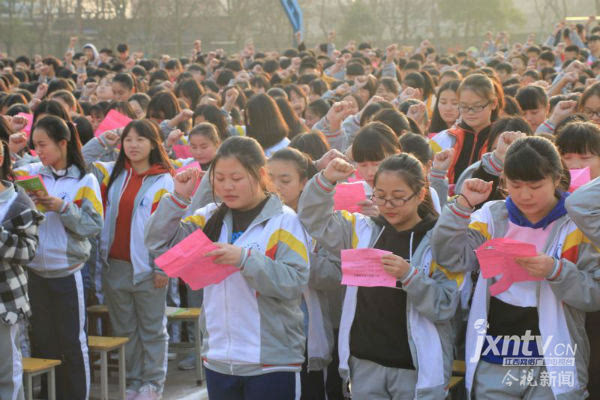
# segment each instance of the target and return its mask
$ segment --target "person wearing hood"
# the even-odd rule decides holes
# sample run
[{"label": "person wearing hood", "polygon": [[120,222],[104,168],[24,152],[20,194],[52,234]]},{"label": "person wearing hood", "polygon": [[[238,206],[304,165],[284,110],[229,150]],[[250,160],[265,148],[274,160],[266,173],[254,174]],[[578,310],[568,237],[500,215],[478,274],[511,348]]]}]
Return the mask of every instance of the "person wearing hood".
[{"label": "person wearing hood", "polygon": [[[160,398],[166,377],[168,338],[165,314],[168,277],[156,267],[144,243],[144,227],[164,194],[173,190],[172,168],[161,141],[157,124],[149,120],[134,120],[126,126],[120,138],[116,134],[103,136],[103,141],[91,140],[84,148],[84,156],[101,183],[101,189],[106,209],[105,229],[101,233],[100,253],[103,271],[103,288],[112,326],[115,336],[128,337],[129,341],[125,348],[127,371],[127,400],[155,400]],[[104,154],[113,152],[118,142],[122,145],[117,160],[112,162],[94,161],[101,159]]]},{"label": "person wearing hood", "polygon": [[83,46],[84,55],[85,54],[88,60],[88,63],[95,66],[98,66],[101,62],[99,53],[96,47],[92,43],[88,43]]},{"label": "person wearing hood", "polygon": [[310,235],[327,250],[335,254],[344,249],[374,248],[390,252],[380,258],[384,271],[396,279],[396,287],[347,287],[342,312],[339,335],[340,376],[351,383],[352,398],[357,400],[386,399],[446,399],[453,357],[453,336],[451,324],[459,299],[459,290],[464,280],[464,273],[453,274],[436,262],[432,256],[430,241],[437,214],[433,208],[423,165],[411,154],[397,154],[389,157],[380,164],[374,178],[372,201],[379,207],[380,215],[376,217],[342,211],[334,211],[334,195],[336,183],[345,179],[355,171],[352,165],[339,158],[332,160],[322,172],[314,176],[307,184],[300,198],[298,209],[298,216]]}]

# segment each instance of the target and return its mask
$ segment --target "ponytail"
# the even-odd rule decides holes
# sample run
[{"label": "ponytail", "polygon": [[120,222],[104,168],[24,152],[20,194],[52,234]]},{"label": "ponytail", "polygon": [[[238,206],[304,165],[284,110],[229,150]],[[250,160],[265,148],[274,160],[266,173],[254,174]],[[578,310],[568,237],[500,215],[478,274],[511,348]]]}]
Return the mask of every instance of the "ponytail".
[{"label": "ponytail", "polygon": [[29,140],[29,147],[33,149],[33,138],[35,130],[40,129],[46,132],[49,138],[54,142],[58,144],[62,140],[67,141],[67,168],[74,164],[80,172],[80,180],[87,172],[85,162],[81,150],[81,144],[78,132],[74,124],[69,121],[66,122],[62,119],[53,115],[47,115],[36,122]]}]

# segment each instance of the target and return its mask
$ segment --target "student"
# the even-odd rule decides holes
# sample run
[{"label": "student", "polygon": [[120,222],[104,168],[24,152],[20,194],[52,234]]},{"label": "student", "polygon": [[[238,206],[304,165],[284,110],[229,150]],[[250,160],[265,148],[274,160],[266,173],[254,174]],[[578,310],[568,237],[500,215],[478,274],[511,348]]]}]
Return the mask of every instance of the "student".
[{"label": "student", "polygon": [[362,213],[371,216],[378,216],[378,209],[370,198],[374,183],[374,179],[380,163],[388,157],[401,152],[401,149],[397,137],[390,127],[380,122],[371,122],[360,129],[354,140],[351,150],[352,159],[356,164],[356,173],[365,181],[365,191],[367,198],[359,204]]},{"label": "student", "polygon": [[562,159],[565,163],[568,169],[579,169],[589,167],[591,179],[594,179],[600,176],[600,127],[592,122],[573,122],[566,125],[558,131],[556,139],[556,144]]},{"label": "student", "polygon": [[[570,123],[558,132],[557,145],[564,161],[568,168],[590,167],[592,182],[576,190],[566,201],[566,207],[569,215],[577,225],[596,247],[600,247],[600,235],[598,213],[598,203],[600,183],[598,167],[600,156],[598,156],[600,132],[594,124],[588,122],[584,123]],[[600,312],[587,313],[586,322],[586,329],[590,342],[590,357],[588,390],[592,399],[600,396],[600,342],[598,328],[600,321]]]},{"label": "student", "polygon": [[308,128],[312,128],[315,124],[325,116],[329,110],[330,104],[325,100],[321,99],[317,99],[309,103],[305,112],[305,123]]},{"label": "student", "polygon": [[452,80],[443,84],[438,91],[429,129],[430,134],[436,134],[453,127],[460,115],[458,107],[458,98],[457,91],[460,84],[460,80]]},{"label": "student", "polygon": [[266,94],[258,94],[251,97],[248,102],[245,111],[245,134],[249,137],[256,139],[263,149],[266,157],[270,157],[276,150],[287,147],[290,141],[288,137],[289,129],[274,99]]},{"label": "student", "polygon": [[304,124],[303,120],[298,117],[287,99],[278,97],[275,100],[280,111],[289,129],[288,137],[291,141],[296,135],[304,133],[309,131],[308,127]]},{"label": "student", "polygon": [[40,225],[38,250],[34,259],[29,263],[28,290],[32,313],[30,337],[33,357],[62,360],[61,366],[56,367],[56,387],[57,399],[87,399],[89,395],[90,375],[87,340],[85,328],[86,311],[81,269],[90,255],[90,240],[101,231],[103,224],[103,209],[98,181],[86,168],[81,152],[79,139],[76,129],[72,124],[52,115],[46,115],[37,120],[29,140],[29,147],[35,150],[41,162],[24,165],[15,172],[19,175],[40,175],[49,194],[38,192],[33,197],[34,203],[45,210],[46,220]]},{"label": "student", "polygon": [[523,116],[530,125],[533,132],[535,132],[540,125],[545,121],[549,113],[549,109],[550,107],[547,94],[542,87],[534,85],[530,85],[519,89],[516,95],[516,99],[523,112]]},{"label": "student", "polygon": [[[221,143],[216,127],[212,124],[208,122],[202,122],[192,128],[187,137],[188,144],[192,157],[174,160],[172,162],[176,168],[188,165],[194,162],[199,162],[202,171],[207,171],[216,155],[217,150]],[[175,144],[182,134],[180,131],[174,131],[169,134],[167,141],[166,148],[170,148]]]},{"label": "student", "polygon": [[24,191],[14,184],[10,156],[7,143],[1,140],[0,145],[0,357],[4,360],[0,364],[0,398],[24,400],[21,354],[19,339],[19,322],[31,316],[31,312],[27,290],[27,276],[23,267],[34,258],[38,244],[38,229],[44,218]]},{"label": "student", "polygon": [[501,153],[494,153],[504,132],[521,132],[528,136],[533,135],[530,124],[524,118],[520,117],[502,117],[494,122],[491,127],[487,145],[485,151],[486,151],[481,160],[474,163],[464,170],[458,179],[455,186],[455,192],[460,193],[464,180],[474,177],[489,181],[494,181],[494,188],[493,192],[496,192],[500,179],[503,161]]},{"label": "student", "polygon": [[85,148],[86,161],[91,162],[96,175],[102,183],[103,199],[106,205],[106,223],[101,235],[100,256],[103,270],[102,285],[114,335],[130,338],[125,347],[127,370],[127,399],[144,400],[160,399],[166,377],[167,336],[165,312],[168,277],[154,265],[153,260],[143,242],[144,228],[162,196],[173,189],[172,168],[162,145],[157,125],[149,120],[136,120],[128,123],[120,137],[112,138],[111,146],[107,146],[108,151],[118,143],[122,147],[115,162],[93,162],[102,156],[103,149],[91,140]]},{"label": "student", "polygon": [[462,121],[455,127],[442,132],[434,137],[431,142],[432,148],[437,152],[451,147],[455,149],[454,158],[448,172],[449,183],[453,184],[467,167],[481,158],[486,148],[491,124],[496,120],[503,107],[503,98],[502,89],[497,82],[493,81],[484,74],[473,74],[464,79],[458,89],[459,109]]},{"label": "student", "polygon": [[433,107],[436,101],[434,83],[429,73],[425,71],[419,72],[411,72],[405,76],[402,82],[402,88],[405,89],[409,87],[417,90],[417,95],[416,99],[424,102],[426,106],[427,115],[432,115],[433,111]]},{"label": "student", "polygon": [[135,80],[130,74],[126,73],[121,73],[114,76],[112,80],[112,92],[114,97],[114,101],[119,102],[127,102],[135,92]]},{"label": "student", "polygon": [[581,96],[579,100],[578,107],[578,111],[582,113],[588,117],[594,124],[600,125],[600,81],[585,90]]},{"label": "student", "polygon": [[[327,368],[332,359],[331,355],[334,344],[333,327],[334,323],[330,317],[330,308],[328,292],[335,291],[341,287],[341,273],[339,261],[333,261],[335,258],[325,251],[319,250],[319,246],[313,242],[311,246],[310,259],[310,277],[308,286],[303,292],[303,310],[305,314],[305,324],[304,328],[307,339],[305,358],[301,374],[302,394],[302,400],[326,400],[325,381]],[[270,178],[283,202],[296,212],[298,201],[306,183],[317,172],[310,157],[293,148],[287,148],[278,151],[269,159],[267,165]]]},{"label": "student", "polygon": [[151,99],[147,94],[143,93],[137,93],[129,97],[127,101],[128,101],[136,116],[136,119],[141,119],[145,118],[148,105]]},{"label": "student", "polygon": [[232,137],[223,142],[219,149],[209,176],[216,197],[223,199],[221,205],[212,203],[194,211],[192,216],[184,219],[198,175],[198,169],[187,170],[176,175],[174,192],[163,198],[146,228],[145,244],[154,255],[162,254],[197,229],[201,229],[220,249],[205,254],[206,258],[216,256],[215,262],[237,266],[240,270],[219,283],[204,288],[204,312],[201,322],[203,334],[203,348],[209,397],[217,399],[299,399],[299,383],[304,351],[303,315],[300,308],[302,292],[309,279],[307,242],[303,228],[292,210],[284,206],[278,197],[268,192],[266,162],[262,149],[255,139],[244,137]]},{"label": "student", "polygon": [[356,164],[356,171],[372,189],[374,182],[374,178],[380,163],[387,157],[401,152],[401,150],[398,138],[390,127],[381,122],[371,122],[360,129],[354,140],[351,150],[352,159]]},{"label": "student", "polygon": [[[564,171],[558,151],[549,140],[538,137],[527,137],[515,141],[506,152],[503,174],[506,178],[507,199],[485,203],[481,209],[473,213],[473,208],[487,199],[492,189],[492,184],[476,178],[467,180],[456,200],[445,208],[434,230],[432,241],[434,257],[449,266],[454,271],[476,271],[479,266],[474,250],[490,238],[506,238],[528,243],[536,247],[539,256],[515,259],[530,275],[542,281],[517,282],[493,297],[487,288],[498,278],[484,279],[480,273],[473,295],[466,338],[466,389],[476,399],[515,398],[585,398],[587,360],[589,355],[584,323],[586,312],[598,310],[600,303],[600,286],[594,277],[599,273],[598,253],[570,219],[564,207],[567,195],[559,188]],[[529,358],[529,362],[545,357],[553,357],[560,345],[577,349],[571,361],[546,362],[546,366],[502,366],[505,357]],[[513,339],[503,342],[513,336],[530,337],[532,346],[515,348]],[[524,377],[531,385],[507,385],[505,377],[509,374],[517,379]],[[542,385],[544,376],[569,375],[567,383],[551,380]],[[538,343],[544,343],[547,355]]]},{"label": "student", "polygon": [[299,118],[304,118],[304,114],[308,103],[308,98],[304,91],[296,84],[286,85],[285,90],[289,98],[289,101],[294,111]]},{"label": "student", "polygon": [[[448,186],[445,174],[441,172],[439,168],[443,168],[438,161],[440,157],[437,155],[446,151],[446,150],[437,154],[433,153],[428,141],[424,136],[413,133],[407,133],[400,138],[399,143],[403,152],[411,154],[417,158],[423,165],[425,171],[425,175],[428,176],[430,187],[430,194],[435,212],[441,214],[441,207],[446,204],[448,193]],[[448,152],[452,151],[449,148]]]},{"label": "student", "polygon": [[397,279],[397,288],[347,286],[339,334],[340,374],[352,383],[352,399],[410,399],[417,398],[444,399],[451,372],[452,354],[452,338],[450,320],[455,313],[462,274],[451,275],[433,260],[429,243],[436,213],[431,208],[423,166],[410,154],[393,155],[381,163],[375,176],[373,199],[380,208],[381,216],[372,217],[333,210],[333,195],[336,183],[349,177],[355,170],[350,164],[338,158],[330,162],[325,170],[311,179],[304,190],[299,203],[299,217],[310,234],[329,251],[338,252],[343,249],[362,248],[376,248],[393,252],[381,258],[384,270]]}]

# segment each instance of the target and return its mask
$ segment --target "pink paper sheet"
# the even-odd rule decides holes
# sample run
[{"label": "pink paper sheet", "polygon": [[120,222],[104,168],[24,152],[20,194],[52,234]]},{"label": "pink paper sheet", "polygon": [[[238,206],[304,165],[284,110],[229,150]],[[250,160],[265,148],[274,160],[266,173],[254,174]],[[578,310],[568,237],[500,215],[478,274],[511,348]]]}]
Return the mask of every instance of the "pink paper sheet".
[{"label": "pink paper sheet", "polygon": [[22,130],[26,133],[27,139],[30,136],[32,127],[33,119],[34,118],[33,114],[21,112],[16,115],[26,118],[28,122],[24,129]]},{"label": "pink paper sheet", "polygon": [[116,129],[123,128],[133,120],[124,115],[113,109],[114,110],[110,110],[98,127],[95,132],[96,137],[107,131]]},{"label": "pink paper sheet", "polygon": [[396,287],[396,278],[386,273],[382,266],[381,259],[382,255],[390,254],[390,252],[378,249],[366,248],[362,249],[346,249],[341,251],[342,269],[342,285],[352,286],[373,287],[379,286],[392,287]]},{"label": "pink paper sheet", "polygon": [[507,290],[514,282],[531,281],[541,281],[542,278],[532,277],[526,270],[516,263],[515,258],[533,257],[537,255],[536,247],[532,244],[522,242],[505,238],[499,238],[488,240],[475,251],[480,265],[480,270],[483,277],[487,279],[494,277],[501,276],[499,280],[490,286],[490,295],[495,296]]},{"label": "pink paper sheet", "polygon": [[[191,168],[198,168],[201,172],[202,170],[202,169],[199,163],[196,161],[197,162],[193,162],[185,166],[183,166],[177,169],[176,172],[177,173],[184,171]],[[202,177],[200,177],[197,181],[195,186],[194,193],[195,193],[201,183]]]},{"label": "pink paper sheet", "polygon": [[590,167],[586,167],[581,169],[570,169],[571,181],[569,191],[571,193],[576,190],[580,187],[588,183],[591,179]]},{"label": "pink paper sheet", "polygon": [[155,263],[170,277],[178,277],[185,281],[194,291],[220,282],[232,274],[240,270],[232,265],[214,264],[214,258],[208,258],[203,255],[217,248],[204,233],[201,229],[198,229],[168,251],[155,259]]},{"label": "pink paper sheet", "polygon": [[173,145],[173,150],[177,158],[180,158],[184,159],[192,157],[191,151],[188,145]]},{"label": "pink paper sheet", "polygon": [[334,196],[334,210],[345,210],[349,212],[359,212],[360,210],[359,202],[366,200],[366,196],[363,184],[361,181],[356,183],[344,183],[336,185]]}]

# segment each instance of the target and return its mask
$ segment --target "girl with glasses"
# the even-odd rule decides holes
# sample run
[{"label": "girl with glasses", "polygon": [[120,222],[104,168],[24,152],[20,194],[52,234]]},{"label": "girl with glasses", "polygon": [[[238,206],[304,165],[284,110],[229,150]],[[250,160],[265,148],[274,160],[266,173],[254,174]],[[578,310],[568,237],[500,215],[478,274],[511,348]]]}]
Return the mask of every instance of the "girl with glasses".
[{"label": "girl with glasses", "polygon": [[396,278],[396,287],[347,287],[341,318],[339,338],[340,373],[346,381],[351,381],[352,399],[406,399],[421,398],[444,399],[451,370],[453,341],[450,320],[454,316],[463,274],[450,274],[433,260],[429,242],[437,214],[433,210],[423,165],[412,155],[400,154],[392,156],[381,162],[373,179],[373,200],[379,207],[380,215],[376,217],[334,210],[334,194],[336,183],[349,177],[354,171],[352,165],[339,158],[332,160],[325,169],[308,182],[300,198],[298,216],[310,235],[332,253],[354,248],[376,248],[391,252],[380,259],[385,272]]},{"label": "girl with glasses", "polygon": [[448,171],[448,179],[450,184],[454,184],[456,180],[467,167],[480,159],[486,149],[491,125],[497,118],[504,105],[503,91],[499,83],[482,74],[474,74],[464,79],[458,88],[458,109],[460,113],[460,122],[457,126],[442,132],[434,137],[431,144],[435,152],[451,148],[455,150],[452,162]]}]

